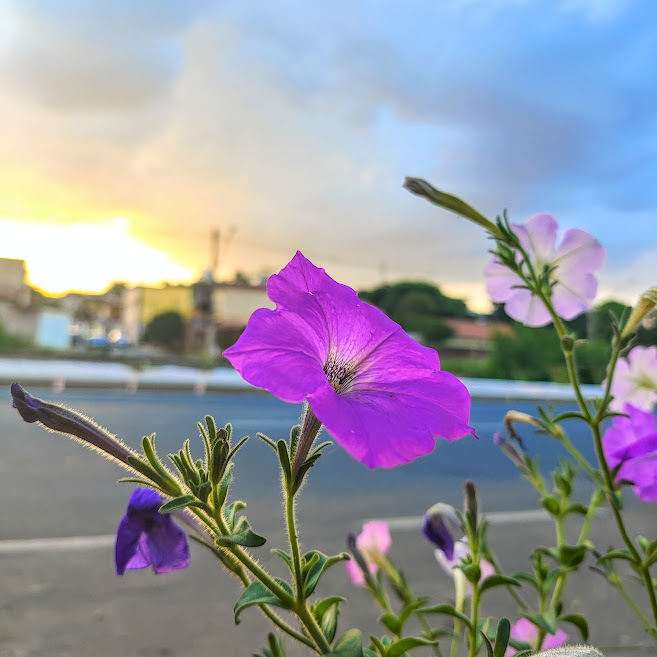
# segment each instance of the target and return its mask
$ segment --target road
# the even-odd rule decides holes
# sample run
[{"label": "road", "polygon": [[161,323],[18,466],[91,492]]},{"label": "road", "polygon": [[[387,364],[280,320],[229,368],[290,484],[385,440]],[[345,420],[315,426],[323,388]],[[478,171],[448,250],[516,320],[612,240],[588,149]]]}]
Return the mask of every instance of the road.
[{"label": "road", "polygon": [[[122,475],[115,465],[63,437],[22,422],[8,400],[0,409],[2,431],[0,553],[0,657],[80,657],[88,655],[186,656],[196,654],[238,657],[260,649],[267,627],[256,611],[246,612],[240,627],[233,626],[232,607],[239,594],[236,584],[212,564],[213,557],[195,546],[189,570],[158,577],[148,571],[130,572],[120,578],[113,574],[112,549],[106,538],[91,546],[82,540],[72,547],[54,542],[15,544],[16,539],[53,539],[61,537],[102,537],[113,533],[125,509],[131,488],[114,483]],[[313,469],[299,506],[303,545],[329,552],[343,551],[347,532],[357,532],[363,520],[371,518],[417,518],[436,501],[462,505],[461,483],[466,477],[476,481],[483,511],[498,513],[536,509],[536,495],[493,444],[492,433],[500,429],[509,402],[474,401],[471,418],[481,440],[469,437],[450,444],[440,440],[433,454],[391,471],[370,471],[334,445]],[[231,420],[237,436],[252,435],[237,459],[233,497],[248,502],[248,516],[255,530],[267,536],[269,548],[283,544],[277,465],[272,451],[255,437],[256,430],[280,439],[298,419],[299,408],[265,395],[243,394],[197,395],[169,392],[68,391],[54,397],[49,391],[33,390],[34,394],[78,408],[137,448],[142,435],[156,432],[159,452],[166,455],[190,437],[195,454],[202,455],[195,424],[208,412],[221,424]],[[588,573],[580,584],[572,587],[570,601],[593,612],[593,639],[611,654],[624,654],[613,647],[643,642],[640,626],[601,580]],[[449,580],[436,566],[430,547],[413,527],[414,521],[396,521],[391,556],[402,565],[419,592],[446,599],[453,595]],[[509,572],[526,568],[528,554],[534,545],[554,543],[551,524],[535,519],[512,525],[514,515],[503,515],[491,531],[492,542]],[[378,634],[376,615],[363,591],[354,591],[342,570],[332,578],[326,591],[349,596],[341,628],[357,625]],[[555,467],[561,454],[558,445],[546,436],[525,434],[531,454],[538,455],[546,472]],[[594,454],[584,426],[569,422],[570,439],[592,460]],[[654,525],[655,514],[651,506],[631,505],[631,522]],[[600,541],[618,543],[609,518],[602,516],[597,530]],[[514,606],[501,596],[493,613],[514,614]],[[262,562],[276,569],[266,545],[262,550]],[[513,408],[531,413],[535,405],[519,401]],[[583,478],[581,500],[589,487]]]}]

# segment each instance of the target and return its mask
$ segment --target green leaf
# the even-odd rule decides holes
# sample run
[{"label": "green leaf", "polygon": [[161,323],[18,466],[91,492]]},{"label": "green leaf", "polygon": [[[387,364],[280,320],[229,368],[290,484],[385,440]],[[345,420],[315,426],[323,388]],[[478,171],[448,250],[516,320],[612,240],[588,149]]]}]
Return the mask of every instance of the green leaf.
[{"label": "green leaf", "polygon": [[556,634],[556,617],[554,611],[549,611],[542,614],[525,612],[521,615],[526,618],[549,634]]},{"label": "green leaf", "polygon": [[602,563],[609,560],[624,559],[624,560],[633,561],[633,557],[627,548],[620,549],[615,549],[610,551],[598,558],[597,562]]},{"label": "green leaf", "polygon": [[586,546],[582,545],[562,545],[559,549],[559,561],[561,565],[571,568],[579,565],[583,560],[586,554]]},{"label": "green leaf", "polygon": [[576,626],[579,630],[583,641],[586,642],[589,636],[588,624],[586,619],[582,614],[571,613],[561,617],[560,620],[568,622]]},{"label": "green leaf", "polygon": [[202,508],[205,510],[209,510],[206,504],[205,504],[192,495],[182,495],[184,496],[177,497],[162,505],[159,509],[159,513],[168,513],[174,510],[188,507],[189,506],[194,506]]},{"label": "green leaf", "polygon": [[504,657],[510,637],[510,621],[506,618],[501,618],[498,624],[495,641],[495,645],[493,653],[493,657]]},{"label": "green leaf", "polygon": [[280,557],[287,565],[291,572],[293,571],[292,557],[288,554],[280,549],[275,548],[270,551]]},{"label": "green leaf", "polygon": [[[267,604],[285,608],[290,608],[274,594],[267,589],[260,581],[254,581],[246,588],[234,606],[234,611],[235,624],[239,624],[240,620],[239,617],[242,611],[250,606],[262,604]],[[286,582],[276,579],[277,583],[281,585],[293,597],[292,590]]]},{"label": "green leaf", "polygon": [[556,497],[548,496],[544,496],[540,501],[541,505],[553,516],[555,517],[559,516],[560,512],[560,504]]},{"label": "green leaf", "polygon": [[324,657],[363,657],[362,638],[360,630],[352,629],[343,634],[342,637],[336,642],[331,653],[326,653]]},{"label": "green leaf", "polygon": [[437,642],[419,637],[406,637],[392,643],[388,649],[387,657],[399,657],[408,651],[418,647],[430,645],[436,645]]},{"label": "green leaf", "polygon": [[230,486],[232,482],[232,468],[233,467],[229,466],[223,477],[220,482],[215,494],[216,502],[215,502],[218,509],[223,508],[227,498]]},{"label": "green leaf", "polygon": [[320,624],[324,635],[329,642],[332,642],[335,637],[339,613],[339,601],[329,607],[323,615]]},{"label": "green leaf", "polygon": [[304,588],[305,596],[308,597],[313,593],[320,578],[325,571],[333,565],[341,561],[348,560],[350,556],[346,553],[342,553],[334,556],[328,557],[322,553],[314,550],[303,557],[309,561],[316,558],[316,560],[310,567],[305,575]]},{"label": "green leaf", "polygon": [[291,481],[292,474],[290,458],[288,451],[287,445],[284,440],[280,439],[277,443],[277,448],[279,459],[283,474],[286,486],[288,489]]},{"label": "green leaf", "polygon": [[235,519],[236,515],[239,511],[247,506],[245,502],[238,500],[233,502],[226,507],[224,511],[224,515],[226,519],[228,526],[232,529],[235,524]]},{"label": "green leaf", "polygon": [[345,601],[346,599],[342,597],[338,596],[332,596],[317,602],[317,603],[311,607],[312,612],[316,619],[321,622],[324,614],[329,610],[332,605],[338,604]]},{"label": "green leaf", "polygon": [[256,534],[251,529],[246,517],[242,516],[238,521],[234,529],[234,533],[227,536],[221,536],[218,540],[218,544],[228,543],[235,544],[247,547],[257,547],[261,546],[266,542],[266,538]]},{"label": "green leaf", "polygon": [[390,632],[396,636],[399,636],[401,632],[401,623],[397,616],[392,613],[386,613],[378,619]]},{"label": "green leaf", "polygon": [[535,577],[528,573],[523,572],[513,573],[512,577],[516,580],[524,581],[532,585],[537,590],[539,590],[539,586],[537,581]]},{"label": "green leaf", "polygon": [[233,446],[228,455],[227,459],[228,461],[232,460],[237,452],[246,442],[249,438],[248,434],[247,436],[245,436],[237,442],[235,446]]},{"label": "green leaf", "polygon": [[431,614],[433,613],[447,615],[451,616],[460,620],[472,631],[472,625],[470,619],[466,616],[458,611],[452,606],[448,604],[439,604],[421,610],[420,613],[425,614]]},{"label": "green leaf", "polygon": [[278,449],[275,441],[270,438],[264,434],[259,432],[255,434],[257,437],[268,445],[272,448],[274,452],[278,453]]},{"label": "green leaf", "polygon": [[520,582],[512,577],[499,574],[493,574],[483,580],[483,581],[479,587],[480,594],[489,589],[500,586],[520,586]]},{"label": "green leaf", "polygon": [[588,509],[586,505],[575,503],[567,507],[564,514],[571,514],[575,513],[583,515],[587,515]]}]

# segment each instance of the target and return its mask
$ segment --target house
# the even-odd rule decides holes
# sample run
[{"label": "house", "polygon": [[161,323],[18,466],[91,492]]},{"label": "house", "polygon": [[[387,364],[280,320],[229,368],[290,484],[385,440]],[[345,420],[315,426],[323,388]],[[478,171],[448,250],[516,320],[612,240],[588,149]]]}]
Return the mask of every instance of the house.
[{"label": "house", "polygon": [[440,350],[441,357],[447,359],[484,360],[489,354],[493,336],[497,333],[513,336],[514,332],[512,326],[503,322],[490,321],[484,318],[445,318],[441,320],[454,331],[453,336],[442,343]]}]

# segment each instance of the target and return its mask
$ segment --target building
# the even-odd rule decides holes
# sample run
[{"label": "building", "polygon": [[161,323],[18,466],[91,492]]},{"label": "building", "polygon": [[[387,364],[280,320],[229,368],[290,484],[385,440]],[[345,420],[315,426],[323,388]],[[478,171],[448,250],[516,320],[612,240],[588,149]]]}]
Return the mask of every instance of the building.
[{"label": "building", "polygon": [[503,322],[490,321],[486,319],[454,318],[444,318],[440,320],[453,329],[454,335],[443,342],[440,348],[441,358],[450,359],[477,360],[483,360],[489,355],[493,336],[497,333],[514,336],[513,327]]}]

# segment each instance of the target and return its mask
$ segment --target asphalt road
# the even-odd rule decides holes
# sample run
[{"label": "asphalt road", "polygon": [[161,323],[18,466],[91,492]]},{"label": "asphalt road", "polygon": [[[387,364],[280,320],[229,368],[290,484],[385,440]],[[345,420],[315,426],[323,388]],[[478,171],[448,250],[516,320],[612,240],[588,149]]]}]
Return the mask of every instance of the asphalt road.
[{"label": "asphalt road", "polygon": [[[261,646],[268,627],[255,609],[245,612],[241,625],[234,627],[231,609],[240,592],[234,582],[214,565],[212,555],[195,546],[189,570],[158,577],[148,571],[128,572],[123,578],[114,575],[111,545],[58,549],[56,543],[45,542],[40,549],[5,549],[15,539],[100,536],[114,533],[130,494],[130,487],[114,483],[122,474],[116,466],[65,438],[24,423],[8,401],[0,407],[2,456],[0,460],[0,657],[33,657],[134,656],[249,655]],[[468,438],[449,444],[440,440],[433,454],[391,471],[370,471],[346,455],[339,447],[332,447],[313,470],[299,505],[303,545],[329,552],[343,551],[347,532],[357,531],[365,518],[418,517],[437,500],[462,505],[461,481],[469,477],[477,482],[483,511],[496,513],[536,509],[536,495],[493,444],[492,433],[500,428],[509,402],[474,401],[471,420],[481,439]],[[33,390],[34,394],[65,403],[86,413],[136,447],[142,435],[156,432],[159,452],[165,454],[179,447],[185,438],[191,438],[195,454],[202,455],[195,424],[208,412],[221,424],[232,421],[237,437],[261,431],[274,438],[285,437],[301,410],[265,395],[239,394],[196,395],[173,393],[139,393],[132,395],[115,391],[69,391],[55,397],[49,391]],[[263,563],[277,569],[267,547],[283,546],[277,465],[271,450],[253,436],[237,458],[233,496],[248,502],[248,516],[255,530],[267,536],[269,545],[261,548]],[[611,654],[630,654],[624,646],[644,644],[641,626],[602,580],[588,573],[568,587],[566,599],[592,617],[592,641]],[[393,532],[392,559],[400,563],[419,593],[447,600],[452,594],[450,580],[437,568],[430,547],[414,528]],[[490,538],[508,572],[527,568],[528,554],[536,544],[553,544],[553,526],[540,520],[514,524],[509,521],[492,527]],[[363,591],[354,591],[339,565],[325,591],[350,598],[342,616],[342,630],[354,625],[381,635],[375,621],[377,614]],[[561,452],[549,437],[525,434],[530,451],[539,456],[546,472],[556,466]],[[631,521],[652,539],[656,516],[652,506],[633,504],[630,509]],[[594,456],[584,427],[569,423],[571,440],[590,458]],[[609,518],[602,516],[595,533],[601,543],[619,543]],[[514,615],[514,605],[503,597],[490,597],[491,613]],[[653,649],[639,647],[630,653],[636,657],[655,653]],[[523,402],[512,407],[532,412],[534,405]],[[589,487],[582,477],[582,500]]]}]

